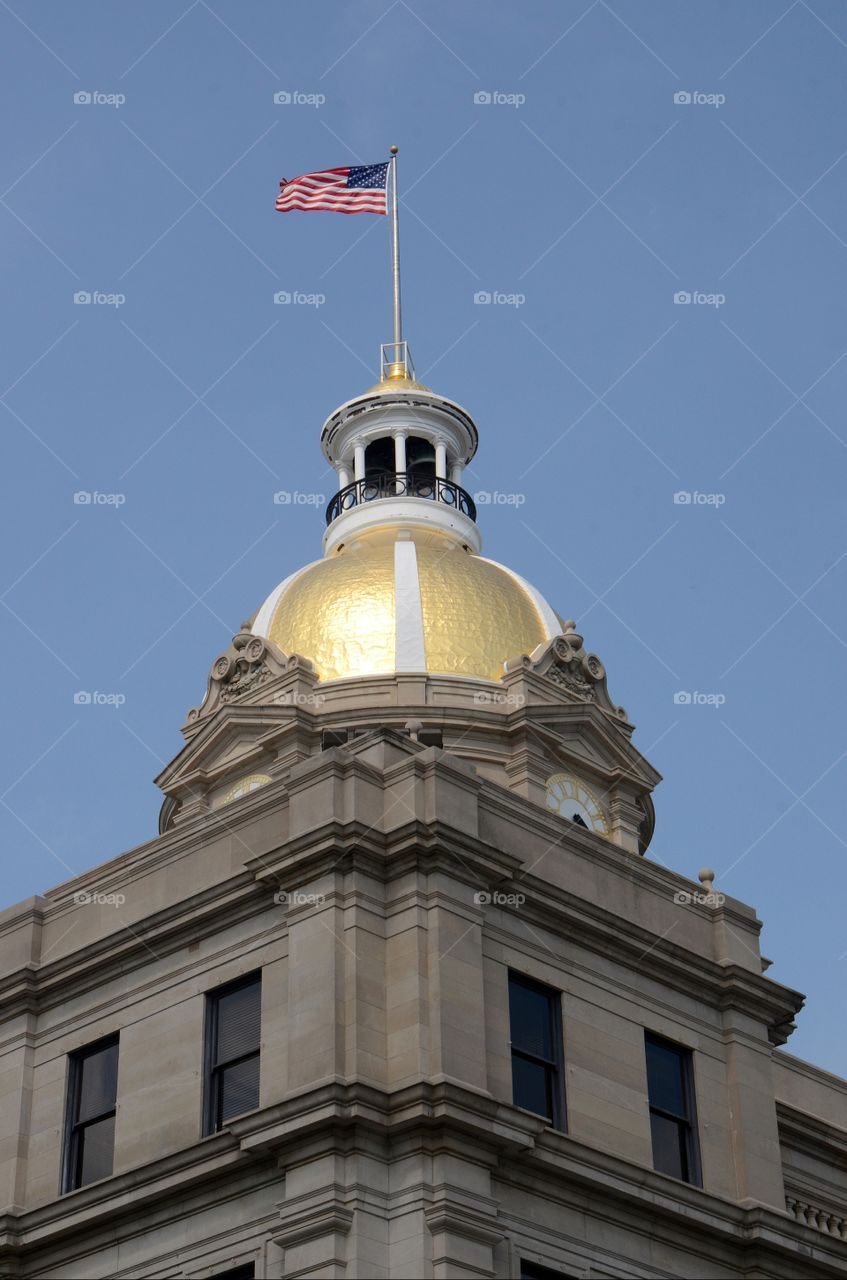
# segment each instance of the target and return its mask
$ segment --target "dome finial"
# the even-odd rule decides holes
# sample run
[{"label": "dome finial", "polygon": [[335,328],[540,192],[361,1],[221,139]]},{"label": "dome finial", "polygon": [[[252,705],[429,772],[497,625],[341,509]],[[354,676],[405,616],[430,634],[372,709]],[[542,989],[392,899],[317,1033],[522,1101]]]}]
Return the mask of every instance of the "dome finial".
[{"label": "dome finial", "polygon": [[380,382],[384,383],[398,379],[405,379],[411,382],[415,382],[415,370],[410,348],[408,342],[402,341],[382,344],[380,350]]}]

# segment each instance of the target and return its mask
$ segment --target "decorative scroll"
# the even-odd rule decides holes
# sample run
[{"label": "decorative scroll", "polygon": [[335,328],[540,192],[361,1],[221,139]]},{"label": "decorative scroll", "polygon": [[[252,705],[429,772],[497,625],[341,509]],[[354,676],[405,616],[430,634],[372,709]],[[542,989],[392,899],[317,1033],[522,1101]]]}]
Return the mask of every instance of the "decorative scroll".
[{"label": "decorative scroll", "polygon": [[257,701],[256,695],[267,685],[297,668],[311,669],[311,662],[296,656],[288,657],[271,641],[255,635],[245,627],[234,638],[226,652],[216,659],[210,670],[206,696],[200,706],[191,709],[187,717],[189,725],[213,713],[221,706],[241,699]]},{"label": "decorative scroll", "polygon": [[562,634],[556,637],[542,650],[537,650],[528,661],[529,669],[543,675],[577,701],[593,702],[619,720],[627,721],[625,708],[614,705],[608,694],[605,667],[597,655],[586,652],[583,646],[583,637],[575,631],[575,621],[566,621],[563,626]]}]

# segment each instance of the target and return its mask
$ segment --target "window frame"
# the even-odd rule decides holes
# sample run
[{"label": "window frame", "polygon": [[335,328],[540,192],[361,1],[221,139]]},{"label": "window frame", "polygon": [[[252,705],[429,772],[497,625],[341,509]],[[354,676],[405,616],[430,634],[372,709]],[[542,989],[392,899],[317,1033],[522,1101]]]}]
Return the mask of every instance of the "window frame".
[{"label": "window frame", "polygon": [[[115,1032],[69,1053],[65,1097],[65,1112],[61,1177],[61,1195],[67,1194],[104,1179],[92,1179],[84,1184],[81,1180],[81,1158],[84,1151],[84,1132],[93,1125],[109,1119],[116,1119],[117,1109],[118,1081],[120,1066],[120,1032]],[[117,1067],[114,1103],[112,1107],[84,1121],[79,1120],[84,1063],[88,1059],[112,1047],[117,1048]],[[115,1144],[113,1135],[112,1154],[112,1171],[103,1177],[111,1177],[114,1169],[114,1156]]]},{"label": "window frame", "polygon": [[[222,1096],[219,1083],[222,1070],[255,1058],[258,1062],[259,1084],[261,1080],[261,1032],[262,1028],[261,1009],[262,973],[260,969],[206,992],[206,1006],[204,1056],[203,1123],[203,1136],[208,1137],[222,1132],[229,1122],[220,1118]],[[259,1045],[257,1049],[222,1062],[214,1062],[215,1056],[219,1022],[219,1008],[221,998],[254,984],[258,986],[260,1007],[259,1024]],[[239,1113],[244,1116],[259,1107],[255,1107]]]},{"label": "window frame", "polygon": [[551,1073],[550,1094],[552,1105],[552,1118],[535,1111],[530,1113],[541,1116],[554,1129],[560,1132],[567,1132],[567,1107],[565,1087],[563,1018],[562,1013],[562,992],[519,971],[508,968],[507,994],[511,1006],[511,985],[521,986],[546,998],[550,1020],[550,1032],[554,1058],[547,1059],[516,1046],[512,1039],[511,1012],[510,1008],[509,1029],[510,1065],[512,1069],[512,1101],[514,1106],[522,1106],[515,1098],[514,1073],[514,1059],[516,1055],[522,1059],[543,1067],[545,1071]]},{"label": "window frame", "polygon": [[[651,1129],[651,1152],[653,1156],[653,1166],[656,1172],[687,1184],[702,1187],[702,1170],[700,1158],[699,1130],[697,1119],[693,1049],[645,1028],[644,1035],[648,1109],[650,1119],[655,1114],[676,1124],[684,1138],[682,1145],[687,1175],[680,1178],[656,1168]],[[675,1053],[680,1061],[683,1101],[686,1111],[686,1115],[679,1115],[653,1103],[650,1094],[650,1077],[648,1048],[650,1044]]]}]

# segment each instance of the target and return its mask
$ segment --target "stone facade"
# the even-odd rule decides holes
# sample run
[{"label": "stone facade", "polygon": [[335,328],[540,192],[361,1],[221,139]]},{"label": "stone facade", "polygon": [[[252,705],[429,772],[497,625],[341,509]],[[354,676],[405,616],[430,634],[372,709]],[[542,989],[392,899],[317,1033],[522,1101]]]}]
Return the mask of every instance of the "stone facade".
[{"label": "stone facade", "polygon": [[[478,437],[467,412],[413,380],[404,343],[400,371],[331,414],[321,441],[341,487],[329,507],[324,560],[288,576],[212,665],[204,699],[187,714],[184,748],[156,779],[164,794],[158,838],[0,915],[0,1279],[55,1280],[337,1277],[382,1280],[545,1277],[847,1278],[847,1084],[782,1052],[803,997],[767,978],[754,910],[716,891],[707,870],[697,884],[649,860],[658,773],[636,748],[627,712],[610,698],[604,665],[528,582],[481,556],[473,502],[458,483]],[[230,1066],[250,1046],[249,1087],[229,1109],[218,1106],[218,1008],[239,979],[251,1011],[231,1035]],[[548,1105],[520,1090],[521,1048],[512,1031],[534,1000],[546,1011]],[[647,1059],[658,1052],[677,1064],[684,1117],[662,1115]],[[686,1137],[681,1178],[657,1171],[661,1124]],[[73,1125],[95,1119],[108,1157],[83,1170]],[[117,1083],[107,1068],[84,1106],[80,1051],[116,1058]],[[371,477],[369,456],[396,469]]]},{"label": "stone facade", "polygon": [[[41,1280],[212,1276],[252,1263],[257,1277],[518,1277],[527,1263],[577,1277],[847,1277],[847,1084],[782,1051],[803,998],[765,976],[756,913],[742,902],[716,896],[642,855],[653,827],[651,792],[659,777],[631,742],[632,726],[607,695],[602,664],[587,661],[571,627],[564,642],[513,663],[500,683],[403,674],[319,684],[309,663],[241,636],[213,668],[207,700],[188,717],[185,747],[158,779],[166,796],[160,837],[0,916],[0,1276]],[[216,987],[259,970],[263,978],[260,1106],[203,1137],[205,999]],[[561,991],[567,1132],[513,1104],[508,998],[510,970]],[[117,1031],[120,1041],[113,1175],[61,1194],[69,1054]],[[691,1048],[703,1186],[681,1182],[653,1170],[644,1030]],[[606,799],[612,825],[607,839],[545,808],[544,780],[561,768],[578,769]],[[268,781],[231,799],[244,777]]]}]

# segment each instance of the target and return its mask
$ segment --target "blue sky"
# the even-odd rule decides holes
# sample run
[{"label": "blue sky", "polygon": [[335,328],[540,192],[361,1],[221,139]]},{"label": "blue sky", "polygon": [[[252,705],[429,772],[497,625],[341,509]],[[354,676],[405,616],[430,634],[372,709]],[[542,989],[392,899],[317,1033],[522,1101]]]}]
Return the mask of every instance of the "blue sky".
[{"label": "blue sky", "polygon": [[[0,38],[11,55],[2,83],[2,266],[3,579],[4,779],[0,816],[4,904],[40,891],[154,835],[160,798],[150,779],[179,750],[185,711],[201,699],[210,663],[282,576],[319,553],[323,514],[313,502],[274,505],[275,491],[332,495],[317,439],[326,414],[375,379],[379,343],[391,337],[386,219],[273,213],[278,181],[310,169],[383,159],[391,142],[400,145],[405,324],[421,377],[475,414],[482,446],[465,483],[471,491],[515,496],[480,508],[486,553],[530,577],[605,661],[611,692],[638,725],[636,743],[663,773],[652,854],[688,877],[711,865],[718,888],[757,906],[773,977],[809,995],[789,1050],[847,1075],[847,1051],[839,1022],[847,965],[844,913],[847,528],[844,519],[847,377],[847,9],[831,0],[638,0],[429,3],[104,3],[13,0],[0,8]],[[74,705],[78,690],[119,695],[122,705]],[[76,492],[118,495],[121,501],[74,504]],[[275,305],[277,291],[312,295],[312,301]],[[276,105],[279,92],[312,100]],[[106,300],[75,304],[80,291]]]}]

